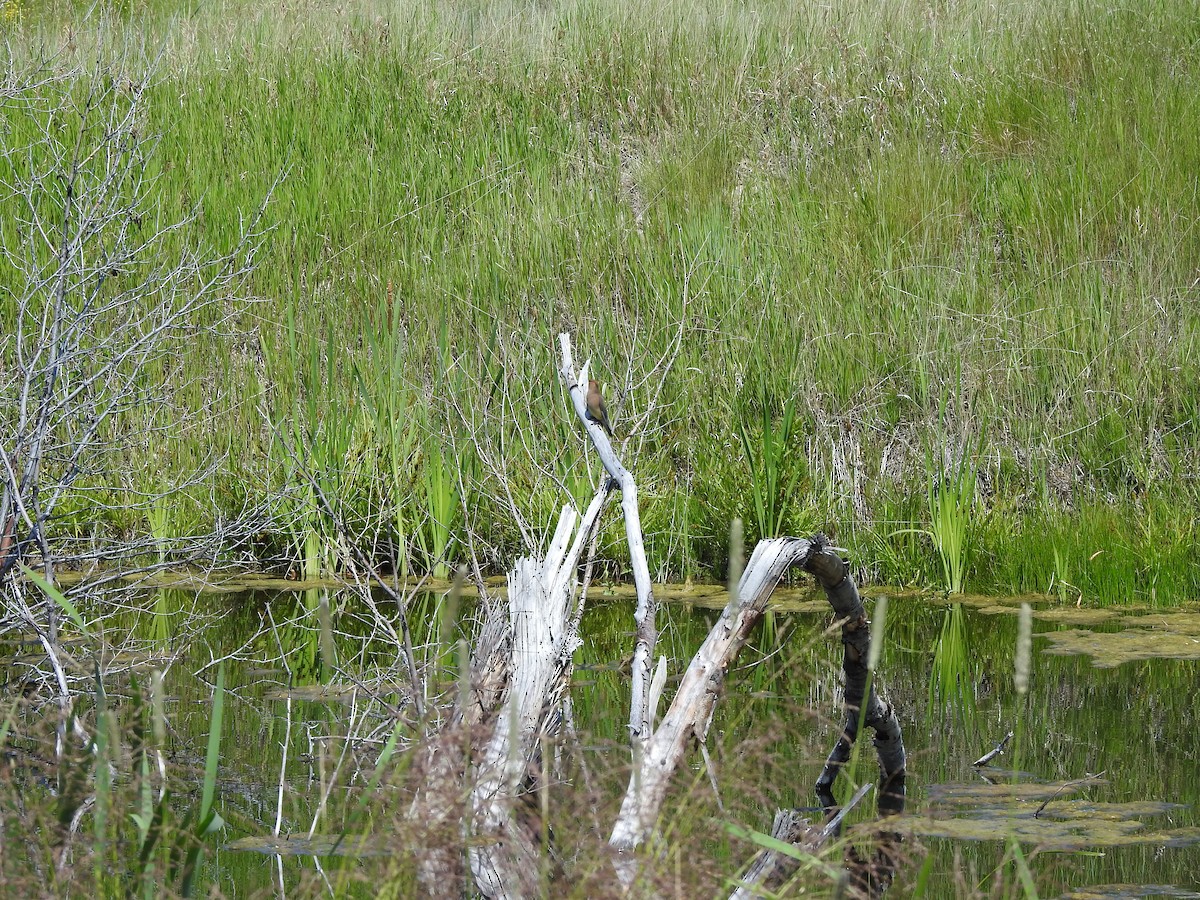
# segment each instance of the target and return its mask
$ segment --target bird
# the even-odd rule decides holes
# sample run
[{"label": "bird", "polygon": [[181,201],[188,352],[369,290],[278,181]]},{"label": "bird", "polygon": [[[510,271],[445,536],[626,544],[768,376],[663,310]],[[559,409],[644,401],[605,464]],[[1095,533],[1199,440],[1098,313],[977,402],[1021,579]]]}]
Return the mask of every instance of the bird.
[{"label": "bird", "polygon": [[605,401],[600,392],[598,382],[594,379],[589,379],[586,402],[588,418],[601,425],[610,437],[614,436],[611,426]]}]

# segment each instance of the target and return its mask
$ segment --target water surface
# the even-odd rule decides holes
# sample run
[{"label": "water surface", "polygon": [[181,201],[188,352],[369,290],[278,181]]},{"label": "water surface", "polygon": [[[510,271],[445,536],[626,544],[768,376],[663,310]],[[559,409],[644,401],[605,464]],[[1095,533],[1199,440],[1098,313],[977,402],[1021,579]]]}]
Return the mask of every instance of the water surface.
[{"label": "water surface", "polygon": [[[1015,603],[978,599],[956,604],[893,594],[879,674],[900,715],[909,756],[906,859],[891,896],[909,896],[919,880],[931,896],[958,896],[969,884],[986,888],[1011,836],[1021,841],[1040,895],[1120,896],[1112,884],[1148,894],[1153,884],[1190,892],[1200,878],[1200,778],[1195,737],[1199,720],[1197,610],[1089,610],[1038,603],[1030,692],[1023,700],[1014,692]],[[181,654],[167,672],[176,759],[202,765],[215,658],[229,657],[227,725],[224,735],[219,803],[228,825],[224,848],[208,859],[209,875],[235,895],[273,890],[280,876],[292,887],[317,856],[327,864],[365,868],[390,845],[382,833],[355,858],[327,838],[327,822],[306,838],[324,785],[362,762],[365,773],[392,728],[386,705],[403,703],[404,676],[394,644],[383,636],[365,642],[361,602],[351,594],[326,589],[296,593],[276,590],[202,595],[164,590],[158,615],[140,615],[134,629],[161,642],[162,655]],[[721,805],[695,755],[677,800],[707,835],[695,839],[716,864],[732,872],[754,849],[728,834],[727,823],[768,832],[775,808],[813,805],[812,786],[837,733],[841,648],[820,595],[787,595],[737,661],[713,723],[709,740]],[[631,605],[625,598],[599,596],[586,612],[572,689],[573,712],[602,827],[607,828],[624,784],[627,671],[633,632]],[[697,593],[692,601],[663,604],[659,649],[671,662],[665,705],[684,667],[717,616],[723,597]],[[195,633],[175,634],[172,609],[201,609],[210,621]],[[334,646],[322,654],[316,611],[323,600],[330,605]],[[1006,751],[981,772],[970,765],[1011,731],[1016,732]],[[304,834],[304,842],[263,845],[255,840],[272,834],[278,816],[282,834]],[[413,618],[435,623],[442,608],[431,594]],[[855,772],[858,781],[875,777],[869,745]],[[357,683],[328,670],[331,653]],[[228,848],[286,849],[281,867],[274,854]],[[454,659],[447,654],[441,665],[452,684]],[[350,746],[341,739],[350,731],[368,739]],[[852,818],[866,826],[873,816],[866,807]],[[838,794],[847,797],[853,788],[843,777]],[[418,643],[431,631],[418,625]],[[343,802],[340,786],[330,804]]]}]

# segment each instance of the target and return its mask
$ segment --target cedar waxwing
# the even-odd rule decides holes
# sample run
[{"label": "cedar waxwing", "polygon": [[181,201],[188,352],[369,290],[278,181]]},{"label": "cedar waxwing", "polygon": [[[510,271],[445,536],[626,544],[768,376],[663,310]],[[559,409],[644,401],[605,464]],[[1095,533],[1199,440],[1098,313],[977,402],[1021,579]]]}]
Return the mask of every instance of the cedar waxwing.
[{"label": "cedar waxwing", "polygon": [[589,379],[586,401],[588,416],[591,420],[601,425],[610,437],[614,436],[609,419],[606,404],[600,392],[598,382],[594,379]]}]

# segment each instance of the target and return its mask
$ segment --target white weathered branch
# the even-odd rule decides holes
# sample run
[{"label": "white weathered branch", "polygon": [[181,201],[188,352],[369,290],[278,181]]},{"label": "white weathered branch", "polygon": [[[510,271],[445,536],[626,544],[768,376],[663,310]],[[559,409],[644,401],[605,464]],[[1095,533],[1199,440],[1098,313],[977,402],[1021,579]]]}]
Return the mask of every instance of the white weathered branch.
[{"label": "white weathered branch", "polygon": [[575,373],[569,334],[560,333],[559,338],[562,357],[562,375],[578,417],[584,424],[606,471],[620,486],[627,539],[637,598],[635,614],[636,636],[631,671],[631,702],[629,727],[636,765],[643,747],[651,735],[650,711],[651,664],[657,637],[655,619],[656,609],[646,557],[637,498],[637,488],[632,474],[621,464],[603,427],[588,416],[584,389]]},{"label": "white weathered branch", "polygon": [[785,854],[776,849],[764,848],[759,850],[740,883],[730,895],[730,900],[759,900],[777,895],[777,890],[800,865],[802,857],[808,857],[836,881],[841,873],[815,857],[828,840],[839,832],[843,821],[873,787],[870,782],[861,786],[846,805],[833,811],[821,826],[812,825],[795,809],[776,811],[771,836],[782,843],[792,845],[799,852],[795,855]]},{"label": "white weathered branch", "polygon": [[519,560],[509,576],[509,622],[512,638],[510,688],[480,761],[472,796],[473,840],[468,853],[477,886],[485,896],[509,898],[536,896],[542,867],[538,847],[532,835],[517,822],[512,812],[524,779],[537,750],[539,740],[567,682],[574,650],[579,646],[579,610],[574,601],[577,564],[601,510],[605,492],[599,490],[582,519],[572,507],[564,507],[553,539],[544,560],[529,557]]},{"label": "white weathered branch", "polygon": [[646,839],[658,815],[673,773],[681,761],[689,738],[703,741],[728,668],[762,614],[769,597],[783,573],[806,556],[812,546],[807,539],[779,538],[759,542],[742,577],[737,591],[695,655],[665,716],[649,741],[639,765],[635,765],[619,815],[610,838],[610,845],[618,851],[617,872],[622,882],[628,886],[636,873],[631,851]]}]

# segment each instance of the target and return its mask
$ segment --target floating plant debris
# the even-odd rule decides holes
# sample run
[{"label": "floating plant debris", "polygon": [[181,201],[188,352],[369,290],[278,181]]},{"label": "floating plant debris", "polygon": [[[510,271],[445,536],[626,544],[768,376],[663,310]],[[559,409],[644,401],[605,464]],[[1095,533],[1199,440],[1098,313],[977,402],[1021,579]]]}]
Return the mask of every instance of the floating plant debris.
[{"label": "floating plant debris", "polygon": [[280,835],[251,836],[238,839],[227,844],[225,849],[257,852],[270,855],[299,856],[352,856],[356,857],[383,856],[394,850],[387,842],[374,837],[326,835],[284,834]]},{"label": "floating plant debris", "polygon": [[1111,884],[1093,886],[1077,889],[1062,895],[1062,900],[1140,900],[1140,898],[1155,897],[1178,898],[1178,900],[1200,900],[1200,893],[1170,885],[1144,884]]},{"label": "floating plant debris", "polygon": [[1098,802],[1071,796],[1105,781],[1086,779],[1066,782],[999,784],[937,784],[928,788],[928,804],[923,813],[909,813],[889,821],[889,830],[917,836],[973,841],[1006,840],[1011,838],[1049,850],[1078,850],[1093,847],[1113,847],[1150,844],[1182,846],[1200,843],[1200,828],[1155,829],[1143,820],[1184,808],[1178,804],[1146,800],[1120,803]]},{"label": "floating plant debris", "polygon": [[[1153,628],[1138,627],[1111,633],[1079,629],[1039,634],[1052,644],[1043,652],[1054,655],[1073,655],[1078,654],[1090,656],[1096,668],[1112,668],[1126,662],[1153,659],[1200,659],[1200,633],[1193,631],[1171,630],[1170,626],[1163,626],[1159,617],[1153,617],[1159,621],[1145,623]],[[1168,618],[1198,618],[1193,616]]]}]

